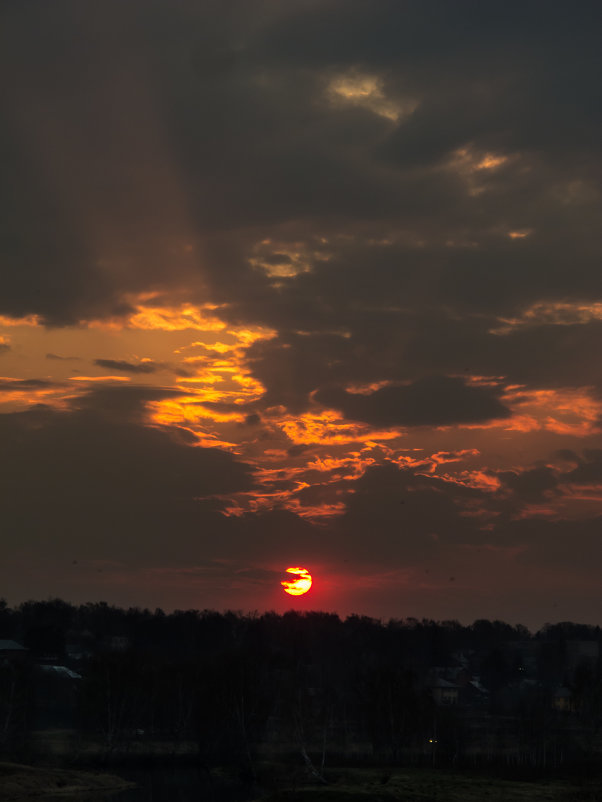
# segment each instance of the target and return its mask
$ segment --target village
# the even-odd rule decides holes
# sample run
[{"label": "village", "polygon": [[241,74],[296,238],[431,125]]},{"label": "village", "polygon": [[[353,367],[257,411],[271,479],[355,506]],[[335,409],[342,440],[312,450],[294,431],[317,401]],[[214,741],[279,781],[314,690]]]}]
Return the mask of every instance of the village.
[{"label": "village", "polygon": [[363,617],[341,620],[334,614],[319,613],[249,616],[190,611],[169,614],[96,605],[77,608],[56,600],[3,611],[4,631],[0,640],[0,748],[5,756],[88,762],[169,755],[210,765],[232,761],[251,762],[259,756],[300,752],[319,764],[335,758],[386,761],[402,764],[489,764],[555,766],[597,758],[601,751],[602,693],[599,629],[572,624],[551,626],[532,636],[526,629],[483,620],[465,628],[456,622],[407,621],[384,623]]}]

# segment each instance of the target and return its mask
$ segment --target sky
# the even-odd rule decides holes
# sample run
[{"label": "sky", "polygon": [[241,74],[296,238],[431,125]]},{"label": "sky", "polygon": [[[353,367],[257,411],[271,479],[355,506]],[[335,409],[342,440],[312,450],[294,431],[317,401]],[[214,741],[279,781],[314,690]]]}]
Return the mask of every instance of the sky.
[{"label": "sky", "polygon": [[[11,603],[51,597],[137,606],[252,611],[318,609],[383,618],[500,619],[533,627],[563,619],[602,624],[602,272],[600,268],[602,5],[596,0],[140,0],[6,0],[0,12],[1,69],[0,308],[0,594]],[[291,600],[279,587],[287,566],[305,566],[315,579],[310,593]]]}]

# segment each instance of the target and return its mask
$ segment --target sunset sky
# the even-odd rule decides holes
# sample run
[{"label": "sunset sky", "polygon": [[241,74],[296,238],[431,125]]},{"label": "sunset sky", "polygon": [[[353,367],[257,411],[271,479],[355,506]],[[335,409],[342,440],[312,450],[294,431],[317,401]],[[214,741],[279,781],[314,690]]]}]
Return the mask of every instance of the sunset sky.
[{"label": "sunset sky", "polygon": [[[49,597],[151,607],[250,610],[320,609],[382,617],[498,618],[534,627],[560,619],[602,624],[602,267],[601,263],[602,5],[598,0],[314,0],[6,0],[0,13],[2,107],[0,205],[0,442],[2,451],[0,595],[12,603]],[[315,579],[311,592],[295,600],[282,593],[283,570],[288,566],[305,566]]]}]

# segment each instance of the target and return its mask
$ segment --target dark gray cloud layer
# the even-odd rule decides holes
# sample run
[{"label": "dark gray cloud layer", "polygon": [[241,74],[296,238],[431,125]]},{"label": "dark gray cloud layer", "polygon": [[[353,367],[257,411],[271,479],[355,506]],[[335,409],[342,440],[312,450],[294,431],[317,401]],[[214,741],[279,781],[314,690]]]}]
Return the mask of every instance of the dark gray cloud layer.
[{"label": "dark gray cloud layer", "polygon": [[122,372],[137,374],[149,374],[157,371],[159,366],[155,363],[151,361],[137,363],[133,363],[123,360],[103,359],[99,358],[94,360],[95,365],[111,370],[116,370]]},{"label": "dark gray cloud layer", "polygon": [[451,424],[484,422],[496,418],[509,417],[510,411],[498,400],[499,390],[467,385],[461,379],[433,376],[421,379],[410,385],[384,387],[369,394],[351,393],[339,388],[326,388],[315,394],[315,399],[327,406],[341,410],[345,417],[369,423],[375,426],[438,426]]},{"label": "dark gray cloud layer", "polygon": [[249,468],[221,450],[193,447],[185,432],[169,432],[145,427],[140,419],[144,402],[165,397],[169,393],[151,388],[121,388],[95,391],[80,399],[70,412],[57,412],[41,406],[26,412],[0,415],[3,456],[1,490],[5,547],[11,552],[20,548],[33,549],[34,553],[130,560],[138,564],[156,560],[176,561],[200,554],[208,537],[212,542],[220,528],[219,505],[207,501],[212,495],[252,489],[253,483]]},{"label": "dark gray cloud layer", "polygon": [[[544,465],[528,470],[488,472],[501,483],[498,490],[459,484],[420,465],[409,470],[390,463],[369,468],[359,480],[343,475],[337,482],[323,485],[318,471],[300,497],[304,504],[330,503],[335,492],[342,492],[346,508],[341,516],[316,525],[285,509],[249,513],[236,519],[222,516],[226,498],[240,491],[262,491],[253,482],[251,468],[222,450],[198,448],[187,430],[152,428],[142,424],[145,403],[178,396],[173,390],[121,386],[96,389],[73,401],[71,409],[58,412],[40,405],[26,412],[0,415],[0,426],[4,457],[0,487],[5,552],[12,559],[29,560],[38,572],[40,563],[49,560],[65,583],[60,593],[74,592],[65,572],[72,564],[112,565],[117,574],[144,570],[198,572],[195,588],[210,605],[213,582],[227,588],[239,567],[296,562],[300,554],[309,563],[378,576],[405,570],[441,581],[453,575],[467,588],[482,568],[483,555],[502,560],[509,549],[517,553],[516,571],[570,571],[586,582],[597,581],[600,517],[595,513],[573,521],[553,520],[528,510],[534,505],[551,503],[602,480],[602,450],[589,449],[580,454],[567,450],[552,456],[564,469]],[[527,609],[530,589],[497,586],[495,577],[490,581],[500,594],[509,592]],[[39,585],[58,591],[52,572]],[[160,586],[143,591],[156,602],[162,593]],[[271,490],[287,490],[295,481],[274,482]],[[24,593],[35,594],[31,579],[22,577]],[[477,615],[468,598],[463,615]],[[34,390],[47,383],[36,381],[28,383]],[[398,609],[389,598],[387,610]]]},{"label": "dark gray cloud layer", "polygon": [[[8,3],[3,12],[4,89],[8,118],[1,146],[9,174],[4,182],[3,311],[17,315],[34,312],[57,321],[120,311],[123,292],[200,281],[218,298],[226,296],[239,316],[307,328],[324,327],[327,319],[341,325],[370,298],[376,307],[430,301],[469,310],[510,311],[540,297],[573,298],[599,292],[599,243],[591,235],[599,209],[599,195],[593,182],[599,171],[600,113],[599,4],[586,1],[571,9],[561,2],[506,3],[385,2],[375,5],[339,1],[316,4],[260,2],[153,4],[105,2],[100,9],[71,2],[37,6],[33,15],[24,4]],[[334,259],[277,288],[247,262],[255,242],[270,236],[285,243],[326,236]],[[395,121],[362,104],[337,100],[327,88],[335,78],[374,75],[391,107],[415,108]],[[509,156],[508,163],[478,179],[485,191],[470,195],[463,176],[447,167],[454,153],[463,148]],[[528,244],[505,240],[505,229],[532,228],[536,233]],[[403,230],[426,245],[376,244]],[[183,247],[194,244],[192,257]]]},{"label": "dark gray cloud layer", "polygon": [[[282,0],[43,2],[4,2],[0,27],[0,85],[6,121],[0,132],[0,154],[5,171],[0,189],[0,315],[36,315],[56,327],[126,313],[136,293],[157,293],[164,302],[216,302],[228,322],[272,326],[278,334],[249,348],[248,365],[267,390],[261,401],[242,408],[250,430],[282,405],[292,414],[327,405],[372,426],[416,427],[492,421],[509,415],[498,389],[505,383],[533,389],[589,387],[601,397],[602,375],[597,355],[602,348],[600,242],[602,110],[601,3],[558,0],[379,0]],[[570,525],[527,515],[529,506],[559,501],[566,486],[600,482],[599,452],[565,453],[566,473],[548,465],[496,473],[502,487],[495,494],[387,466],[369,470],[346,499],[347,512],[325,532],[283,509],[226,521],[214,496],[254,488],[250,468],[222,451],[193,448],[189,431],[146,428],[141,413],[143,402],[170,397],[165,389],[98,389],[59,414],[43,407],[0,417],[4,450],[4,505],[15,543],[26,531],[39,547],[48,541],[96,554],[133,553],[145,531],[149,553],[165,555],[166,533],[177,532],[179,546],[191,555],[196,541],[182,533],[212,531],[212,549],[267,556],[287,537],[317,555],[347,547],[351,558],[367,560],[376,541],[379,559],[428,560],[443,545],[527,545],[525,564],[547,553],[558,565],[570,552]],[[598,518],[590,516],[574,530],[585,555],[597,555]],[[99,368],[148,375],[163,365],[98,358]],[[2,381],[2,392],[51,389],[48,380]],[[307,502],[325,500],[328,491],[318,484],[302,491]],[[386,385],[366,396],[350,391],[373,383]],[[495,377],[489,385],[470,384],[470,376]],[[292,445],[291,458],[307,447]]]}]

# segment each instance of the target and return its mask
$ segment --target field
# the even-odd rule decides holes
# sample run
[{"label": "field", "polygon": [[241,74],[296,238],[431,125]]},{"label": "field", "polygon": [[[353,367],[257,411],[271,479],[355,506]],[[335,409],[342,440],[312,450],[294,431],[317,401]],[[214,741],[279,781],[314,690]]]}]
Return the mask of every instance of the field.
[{"label": "field", "polygon": [[489,777],[478,774],[429,770],[343,769],[339,773],[334,770],[325,774],[328,785],[303,785],[292,778],[288,784],[265,794],[262,802],[480,802],[555,802],[602,802],[602,784],[601,780],[581,781],[556,780],[520,781]]},{"label": "field", "polygon": [[65,796],[87,792],[111,792],[129,788],[132,784],[112,775],[104,773],[78,771],[48,768],[43,768],[3,762],[0,766],[0,799],[5,802],[50,796]]}]

